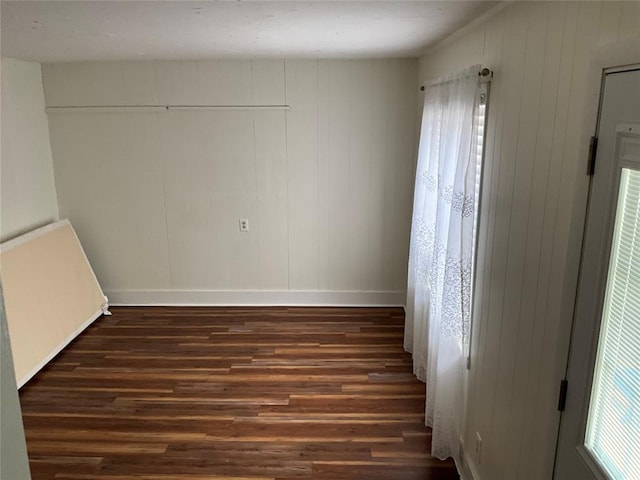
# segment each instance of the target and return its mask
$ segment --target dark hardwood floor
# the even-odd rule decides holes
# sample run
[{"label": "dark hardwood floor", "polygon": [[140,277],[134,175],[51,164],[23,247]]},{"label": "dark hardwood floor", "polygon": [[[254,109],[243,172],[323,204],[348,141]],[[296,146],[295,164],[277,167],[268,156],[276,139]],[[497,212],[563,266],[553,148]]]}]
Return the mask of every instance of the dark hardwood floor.
[{"label": "dark hardwood floor", "polygon": [[113,308],[113,317],[101,317],[20,391],[26,436],[33,479],[82,480],[201,480],[205,479],[254,480],[325,479],[335,480],[459,479],[452,461],[442,462],[430,456],[430,431],[424,427],[424,386],[413,377],[410,356],[402,349],[403,309],[390,308],[155,308]]}]

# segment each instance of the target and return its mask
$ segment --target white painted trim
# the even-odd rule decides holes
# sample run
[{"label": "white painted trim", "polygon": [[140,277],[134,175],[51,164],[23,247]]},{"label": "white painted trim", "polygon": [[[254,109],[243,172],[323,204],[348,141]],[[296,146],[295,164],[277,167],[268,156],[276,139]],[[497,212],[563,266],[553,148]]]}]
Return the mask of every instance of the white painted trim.
[{"label": "white painted trim", "polygon": [[87,321],[82,324],[64,340],[46,357],[28,373],[17,382],[18,388],[20,388],[26,384],[29,380],[45,366],[73,340],[92,323],[103,314],[102,307],[92,315]]},{"label": "white painted trim", "polygon": [[480,476],[478,472],[477,468],[474,462],[465,450],[464,453],[464,461],[465,465],[464,476],[461,472],[461,480],[480,480]]},{"label": "white painted trim", "polygon": [[253,291],[229,290],[108,290],[104,292],[109,296],[111,306],[237,306],[390,306],[404,306],[407,292],[399,291]]},{"label": "white painted trim", "polygon": [[461,480],[479,480],[480,478],[477,469],[473,460],[469,455],[465,448],[464,440],[461,437],[460,442],[460,458],[462,465],[456,465]]}]

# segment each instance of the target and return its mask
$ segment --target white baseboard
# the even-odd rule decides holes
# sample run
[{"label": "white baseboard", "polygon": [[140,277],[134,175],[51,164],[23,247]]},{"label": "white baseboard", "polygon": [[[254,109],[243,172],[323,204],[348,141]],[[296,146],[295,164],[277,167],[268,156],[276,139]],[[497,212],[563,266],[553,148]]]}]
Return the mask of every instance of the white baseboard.
[{"label": "white baseboard", "polygon": [[29,372],[17,381],[18,388],[20,388],[26,384],[29,380],[45,366],[59,353],[92,323],[104,313],[102,308],[96,312],[86,321],[82,324],[63,341]]},{"label": "white baseboard", "polygon": [[465,448],[464,444],[461,439],[461,459],[463,464],[459,470],[461,480],[480,480],[480,476],[479,476],[475,462],[471,457],[468,452]]},{"label": "white baseboard", "polygon": [[204,290],[104,290],[105,295],[109,298],[110,306],[286,306],[404,306],[406,293],[402,291],[240,291]]}]

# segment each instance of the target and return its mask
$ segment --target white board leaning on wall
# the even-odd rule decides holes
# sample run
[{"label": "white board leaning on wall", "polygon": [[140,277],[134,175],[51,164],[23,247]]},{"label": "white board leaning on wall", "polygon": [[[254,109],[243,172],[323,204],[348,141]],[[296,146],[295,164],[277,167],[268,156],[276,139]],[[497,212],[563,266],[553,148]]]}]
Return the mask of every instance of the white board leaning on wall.
[{"label": "white board leaning on wall", "polygon": [[23,385],[90,324],[102,314],[109,314],[107,299],[104,295],[76,234],[68,220],[60,220],[3,243],[0,247],[0,275],[3,285],[8,326],[18,387]]}]

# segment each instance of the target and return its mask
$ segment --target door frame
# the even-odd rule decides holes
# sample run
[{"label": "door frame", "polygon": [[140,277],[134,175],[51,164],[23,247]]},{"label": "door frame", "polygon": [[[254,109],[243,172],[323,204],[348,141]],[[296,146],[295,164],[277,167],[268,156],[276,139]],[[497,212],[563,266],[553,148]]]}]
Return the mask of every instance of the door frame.
[{"label": "door frame", "polygon": [[[640,64],[640,51],[637,44],[637,37],[615,41],[606,45],[594,48],[585,59],[587,65],[584,70],[584,74],[587,78],[587,87],[583,99],[581,135],[577,147],[578,158],[583,160],[578,166],[574,179],[573,212],[569,233],[568,245],[573,246],[567,250],[568,258],[564,278],[561,311],[562,320],[558,328],[558,341],[554,369],[557,374],[558,386],[561,380],[566,379],[577,297],[581,271],[584,239],[591,187],[591,176],[586,175],[590,141],[591,137],[598,134],[601,98],[605,71],[627,67],[633,65]],[[556,418],[557,435],[560,430],[560,414]],[[557,455],[557,437],[553,455]]]},{"label": "door frame", "polygon": [[[620,177],[620,173],[616,166],[611,165],[604,178],[606,189],[598,195],[606,195],[598,199],[599,203],[593,204],[594,175],[588,177],[585,207],[581,220],[583,226],[573,310],[569,330],[563,374],[565,380],[572,374],[571,382],[568,386],[566,402],[575,409],[561,412],[556,443],[553,475],[556,479],[558,459],[561,445],[575,438],[565,439],[561,437],[563,421],[575,422],[578,427],[578,435],[580,439],[585,435],[589,402],[578,403],[576,396],[584,399],[583,393],[592,386],[601,326],[601,316],[604,300],[604,289],[606,285],[613,231],[615,224],[615,215],[607,217],[616,207]],[[640,56],[636,60],[617,66],[602,67],[598,78],[599,90],[594,136],[600,137],[601,119],[607,75],[640,70]],[[597,480],[608,480],[602,468],[583,445],[576,448],[576,455],[594,475]],[[605,218],[602,233],[587,241],[587,236],[595,227],[589,227],[589,217],[595,212],[596,217]],[[598,292],[586,307],[580,299],[580,292],[584,289],[588,292]],[[589,359],[582,367],[570,364],[571,357],[575,349],[580,359]],[[594,250],[607,253],[596,254],[596,258],[585,258],[586,253],[593,255]],[[609,152],[597,151],[596,160],[602,161],[601,156]],[[579,326],[577,320],[580,313],[582,318]],[[631,58],[637,58],[637,54],[627,56]],[[584,314],[585,310],[593,313]],[[585,276],[585,265],[588,272]]]}]

